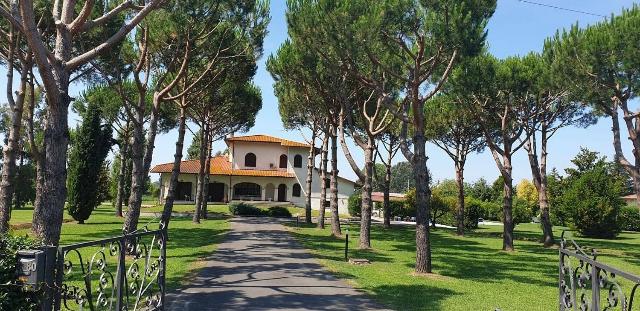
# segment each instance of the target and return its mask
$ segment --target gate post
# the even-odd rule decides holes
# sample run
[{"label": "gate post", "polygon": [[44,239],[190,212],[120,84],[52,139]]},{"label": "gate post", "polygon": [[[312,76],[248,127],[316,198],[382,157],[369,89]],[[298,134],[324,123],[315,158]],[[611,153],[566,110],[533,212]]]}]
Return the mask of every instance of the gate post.
[{"label": "gate post", "polygon": [[42,294],[41,307],[41,311],[49,311],[54,310],[54,301],[59,300],[59,298],[54,298],[62,293],[55,287],[56,273],[62,273],[56,269],[57,255],[57,247],[53,246],[45,246],[41,248],[44,253],[45,257],[44,282],[44,286]]},{"label": "gate post", "polygon": [[115,310],[119,311],[124,309],[123,306],[123,291],[126,286],[125,281],[125,276],[126,272],[125,269],[125,257],[127,236],[125,233],[118,242],[119,244],[119,250],[118,265],[116,277],[116,306]]}]

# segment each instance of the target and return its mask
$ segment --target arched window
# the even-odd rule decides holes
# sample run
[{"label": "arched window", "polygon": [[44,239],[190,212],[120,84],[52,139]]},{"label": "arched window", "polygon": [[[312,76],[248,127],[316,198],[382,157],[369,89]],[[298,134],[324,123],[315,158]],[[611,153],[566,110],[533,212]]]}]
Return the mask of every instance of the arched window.
[{"label": "arched window", "polygon": [[279,168],[287,168],[287,164],[288,160],[287,155],[283,154],[280,156],[279,163]]},{"label": "arched window", "polygon": [[301,168],[302,166],[302,156],[298,154],[297,153],[294,157],[294,167],[297,168]]},{"label": "arched window", "polygon": [[256,167],[256,155],[253,153],[247,153],[245,156],[245,167]]},{"label": "arched window", "polygon": [[300,197],[301,195],[301,186],[297,183],[293,185],[292,190],[292,196],[295,197]]}]

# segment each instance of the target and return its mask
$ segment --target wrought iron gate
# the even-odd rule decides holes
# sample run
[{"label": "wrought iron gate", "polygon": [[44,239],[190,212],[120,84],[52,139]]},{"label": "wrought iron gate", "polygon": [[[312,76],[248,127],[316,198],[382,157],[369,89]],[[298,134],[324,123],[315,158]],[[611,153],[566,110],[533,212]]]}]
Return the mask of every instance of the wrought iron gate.
[{"label": "wrought iron gate", "polygon": [[45,293],[43,303],[43,310],[163,310],[165,303],[165,282],[167,229],[162,223],[158,230],[150,230],[145,226],[132,233],[105,239],[62,246],[45,250],[48,268],[53,273],[45,273]]},{"label": "wrought iron gate", "polygon": [[[593,248],[589,254],[574,241],[565,239],[563,233],[559,253],[559,307],[560,311],[571,310],[591,311],[608,310],[619,310],[623,311],[640,310],[639,308],[631,309],[634,305],[634,299],[640,286],[640,277],[620,270],[597,261],[597,253]],[[635,300],[635,306],[640,303]]]}]

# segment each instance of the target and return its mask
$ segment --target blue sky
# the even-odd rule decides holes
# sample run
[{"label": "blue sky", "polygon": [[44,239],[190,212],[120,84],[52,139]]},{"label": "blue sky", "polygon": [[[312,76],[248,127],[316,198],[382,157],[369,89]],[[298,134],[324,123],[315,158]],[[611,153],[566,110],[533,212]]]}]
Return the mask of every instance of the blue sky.
[{"label": "blue sky", "polygon": [[[491,53],[501,58],[513,55],[523,55],[531,51],[540,51],[545,38],[551,36],[559,29],[569,27],[576,22],[585,25],[599,21],[602,17],[544,7],[517,0],[498,0],[498,7],[488,26],[488,42]],[[285,0],[271,0],[271,13],[272,19],[264,45],[264,57],[260,60],[255,82],[262,90],[263,107],[257,117],[255,127],[250,130],[248,134],[265,134],[302,141],[301,133],[296,131],[286,131],[282,126],[277,108],[278,104],[272,88],[273,81],[266,69],[265,63],[267,56],[275,52],[287,36],[285,16]],[[570,128],[561,129],[551,141],[549,147],[549,168],[557,167],[561,171],[570,165],[570,160],[578,151],[581,146],[598,151],[610,157],[613,153],[609,119],[601,119],[597,124],[586,129]],[[623,7],[628,7],[639,1],[621,0],[531,0],[535,2],[607,16],[613,13],[619,13]],[[468,182],[483,177],[491,182],[499,175],[489,151],[469,156],[465,172]],[[441,151],[429,143],[426,150],[429,157],[428,165],[435,179],[440,180],[454,177],[452,161]],[[153,164],[172,162],[177,134],[175,130],[158,136],[153,158]],[[516,181],[525,178],[530,178],[530,169],[523,150],[514,156],[514,177]],[[340,175],[355,180],[355,175],[340,152],[339,163]],[[362,153],[351,143],[351,150],[358,161],[362,162]],[[5,85],[5,70],[0,69],[0,85]],[[216,142],[213,150],[220,150],[225,147],[223,142]],[[631,147],[623,138],[625,151],[630,155]],[[74,86],[71,93],[77,93],[83,86]],[[77,117],[72,115],[70,120],[71,126],[77,122]],[[191,134],[187,132],[186,142],[191,143]],[[405,160],[399,155],[395,162]]]}]

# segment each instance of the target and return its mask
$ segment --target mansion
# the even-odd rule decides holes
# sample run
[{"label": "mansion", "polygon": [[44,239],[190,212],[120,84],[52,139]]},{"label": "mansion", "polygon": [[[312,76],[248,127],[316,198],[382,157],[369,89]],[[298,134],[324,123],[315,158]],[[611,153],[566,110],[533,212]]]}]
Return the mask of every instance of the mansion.
[{"label": "mansion", "polygon": [[[248,136],[232,136],[225,139],[228,149],[227,154],[210,158],[210,175],[208,189],[208,201],[213,203],[218,202],[243,201],[288,202],[300,207],[304,207],[306,197],[307,161],[311,145],[265,135],[250,135]],[[175,201],[180,202],[193,202],[196,195],[197,176],[200,168],[199,160],[181,161],[179,181],[177,186]],[[339,176],[338,181],[338,195],[339,213],[348,214],[347,202],[349,197],[354,191],[355,183]],[[160,200],[164,201],[168,191],[173,163],[155,165],[150,172],[160,174]],[[319,209],[321,184],[319,179],[318,170],[314,169],[314,175],[312,181],[312,209]],[[327,201],[331,194],[327,191]]]}]

